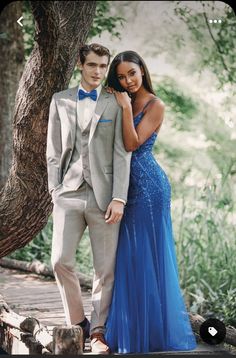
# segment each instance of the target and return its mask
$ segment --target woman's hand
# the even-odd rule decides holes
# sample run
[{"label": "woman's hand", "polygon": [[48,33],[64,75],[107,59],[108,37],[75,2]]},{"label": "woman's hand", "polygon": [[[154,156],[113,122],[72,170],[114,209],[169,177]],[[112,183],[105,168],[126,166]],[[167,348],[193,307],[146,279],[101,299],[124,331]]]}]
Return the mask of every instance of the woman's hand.
[{"label": "woman's hand", "polygon": [[131,108],[131,99],[128,94],[127,92],[121,92],[113,90],[113,92],[115,95],[116,99],[118,103],[123,109],[126,108]]},{"label": "woman's hand", "polygon": [[106,92],[112,94],[114,91],[115,90],[111,87],[105,87]]}]

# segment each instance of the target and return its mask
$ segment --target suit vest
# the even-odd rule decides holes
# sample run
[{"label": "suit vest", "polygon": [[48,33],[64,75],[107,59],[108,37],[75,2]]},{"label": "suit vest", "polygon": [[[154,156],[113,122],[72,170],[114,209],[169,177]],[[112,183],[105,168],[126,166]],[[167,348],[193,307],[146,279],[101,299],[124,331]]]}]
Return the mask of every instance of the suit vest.
[{"label": "suit vest", "polygon": [[92,186],[89,157],[89,152],[88,143],[91,124],[91,119],[86,128],[82,132],[77,120],[76,123],[76,132],[75,143],[70,163],[67,171],[63,179],[63,185],[72,189],[76,190],[80,187],[84,180],[92,187]]}]

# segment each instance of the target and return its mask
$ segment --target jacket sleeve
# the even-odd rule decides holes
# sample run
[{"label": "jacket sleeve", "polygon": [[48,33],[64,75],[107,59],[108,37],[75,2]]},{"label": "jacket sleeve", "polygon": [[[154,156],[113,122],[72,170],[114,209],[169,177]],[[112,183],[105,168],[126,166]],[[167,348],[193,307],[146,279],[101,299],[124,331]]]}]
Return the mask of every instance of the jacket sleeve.
[{"label": "jacket sleeve", "polygon": [[112,198],[118,198],[124,200],[126,203],[127,198],[129,182],[130,168],[131,152],[127,152],[124,146],[122,132],[122,110],[120,106],[116,117],[115,128],[114,148],[113,155],[113,189]]},{"label": "jacket sleeve", "polygon": [[62,149],[61,138],[61,125],[59,117],[55,99],[55,95],[53,95],[50,106],[49,113],[49,117],[47,137],[47,143],[46,156],[47,160],[48,182],[48,187],[50,194],[54,188],[60,184],[59,177],[59,169]]}]

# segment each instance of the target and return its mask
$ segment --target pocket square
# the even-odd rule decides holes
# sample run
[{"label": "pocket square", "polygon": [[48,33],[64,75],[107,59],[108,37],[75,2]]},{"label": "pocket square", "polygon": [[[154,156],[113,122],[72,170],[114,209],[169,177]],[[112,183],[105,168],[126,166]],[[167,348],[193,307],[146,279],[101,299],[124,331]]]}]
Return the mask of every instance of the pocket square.
[{"label": "pocket square", "polygon": [[100,119],[98,122],[98,123],[111,122],[113,121],[110,119]]}]

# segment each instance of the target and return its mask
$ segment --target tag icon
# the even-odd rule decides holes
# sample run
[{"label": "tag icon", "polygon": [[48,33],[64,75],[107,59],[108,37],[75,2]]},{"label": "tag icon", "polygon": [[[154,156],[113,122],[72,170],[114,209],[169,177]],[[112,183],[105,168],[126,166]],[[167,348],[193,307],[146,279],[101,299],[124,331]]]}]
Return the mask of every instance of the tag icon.
[{"label": "tag icon", "polygon": [[226,328],[224,324],[224,323],[217,319],[213,318],[209,318],[202,323],[199,331],[201,339],[208,344],[215,345],[219,344],[223,342],[226,335]]},{"label": "tag icon", "polygon": [[214,337],[218,332],[214,327],[208,327],[208,331],[210,335]]}]

